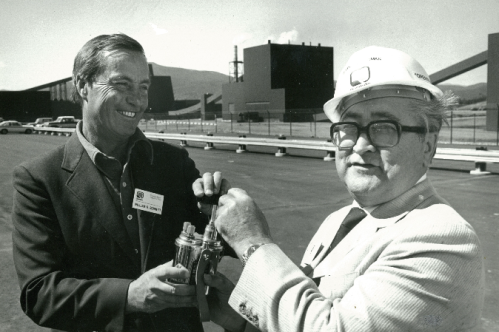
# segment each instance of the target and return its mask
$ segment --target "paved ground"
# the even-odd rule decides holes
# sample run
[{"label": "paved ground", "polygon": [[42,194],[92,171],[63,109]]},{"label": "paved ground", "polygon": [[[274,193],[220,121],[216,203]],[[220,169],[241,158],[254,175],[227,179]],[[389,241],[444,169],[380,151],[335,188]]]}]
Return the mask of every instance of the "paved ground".
[{"label": "paved ground", "polygon": [[[336,176],[334,163],[324,162],[322,153],[289,152],[305,154],[301,156],[274,157],[274,149],[254,149],[244,154],[235,154],[236,146],[206,151],[199,147],[186,147],[201,172],[221,170],[234,186],[244,188],[253,196],[266,215],[275,239],[287,254],[296,262],[300,259],[305,247],[324,218],[335,209],[350,203],[350,199]],[[461,163],[437,161],[429,176],[437,189],[475,228],[484,246],[487,288],[481,331],[499,331],[499,249],[497,244],[499,237],[499,201],[498,197],[499,179],[499,165],[487,166],[494,173],[487,176],[472,176],[467,172],[474,167],[471,163]],[[13,166],[32,156],[64,142],[66,138],[60,137],[32,135],[9,135],[0,137],[0,295],[0,331],[46,331],[31,323],[23,314],[18,305],[19,290],[12,264],[10,211],[12,198],[11,173]],[[236,282],[241,268],[239,262],[231,259],[223,259],[219,269]],[[210,322],[204,325],[207,332],[222,331]]]}]

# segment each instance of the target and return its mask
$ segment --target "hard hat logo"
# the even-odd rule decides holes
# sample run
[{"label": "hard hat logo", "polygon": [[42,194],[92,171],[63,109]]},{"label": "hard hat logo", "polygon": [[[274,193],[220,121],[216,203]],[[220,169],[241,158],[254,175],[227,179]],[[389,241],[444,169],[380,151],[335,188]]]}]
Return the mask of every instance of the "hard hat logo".
[{"label": "hard hat logo", "polygon": [[[324,110],[329,119],[333,122],[340,121],[341,112],[338,106],[344,99],[364,91],[374,89],[378,90],[387,88],[399,90],[421,88],[429,92],[428,96],[438,97],[442,96],[442,92],[439,88],[432,84],[427,73],[421,65],[415,59],[403,52],[393,49],[375,46],[370,46],[359,51],[353,54],[348,61],[345,67],[340,73],[336,83],[334,98],[328,101],[324,106]],[[392,97],[398,94],[387,93],[386,95]],[[365,96],[373,95],[369,93]],[[409,97],[404,94],[405,98]],[[379,93],[375,93],[378,97]]]},{"label": "hard hat logo", "polygon": [[350,82],[351,86],[356,86],[360,84],[368,81],[370,77],[370,72],[369,67],[366,66],[354,71],[350,74]]}]

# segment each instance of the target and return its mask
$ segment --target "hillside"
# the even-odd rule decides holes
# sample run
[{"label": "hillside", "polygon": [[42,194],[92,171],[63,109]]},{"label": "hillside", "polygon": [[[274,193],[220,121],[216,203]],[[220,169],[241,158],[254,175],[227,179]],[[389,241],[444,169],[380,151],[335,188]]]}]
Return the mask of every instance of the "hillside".
[{"label": "hillside", "polygon": [[171,76],[175,100],[194,99],[200,99],[200,96],[205,93],[220,94],[222,91],[222,85],[229,82],[228,76],[214,71],[202,71],[179,68],[162,66],[155,63],[151,63],[153,68],[154,75],[161,76]]},{"label": "hillside", "polygon": [[462,101],[468,100],[468,101],[480,99],[482,98],[485,99],[487,95],[487,83],[478,83],[473,85],[467,86],[456,85],[444,84],[440,84],[436,85],[443,91],[447,91],[450,90],[456,95],[460,97]]}]

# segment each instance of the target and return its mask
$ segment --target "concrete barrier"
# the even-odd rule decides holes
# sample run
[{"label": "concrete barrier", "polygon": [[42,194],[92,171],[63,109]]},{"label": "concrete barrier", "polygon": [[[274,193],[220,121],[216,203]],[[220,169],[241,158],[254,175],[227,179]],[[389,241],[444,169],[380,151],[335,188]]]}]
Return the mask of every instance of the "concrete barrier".
[{"label": "concrete barrier", "polygon": [[[277,147],[278,149],[275,155],[281,157],[287,154],[286,149],[292,148],[297,149],[317,150],[326,152],[325,161],[330,161],[334,160],[334,156],[335,146],[329,141],[303,140],[289,140],[283,137],[277,139],[269,138],[256,138],[258,137],[247,138],[244,134],[238,137],[226,136],[214,136],[210,133],[207,135],[187,135],[187,133],[173,134],[145,132],[146,137],[153,139],[164,140],[179,140],[181,146],[187,146],[187,141],[202,142],[206,144],[205,149],[209,150],[213,149],[215,144],[229,144],[238,146],[237,153],[241,153],[247,151],[247,145],[260,146]],[[491,151],[486,148],[479,147],[474,150],[470,149],[443,148],[437,148],[434,158],[437,159],[472,162],[475,163],[475,169],[470,170],[470,174],[477,175],[482,175],[491,174],[486,169],[486,163],[499,163],[499,151],[495,150]],[[39,134],[63,135],[69,136],[76,130],[73,128],[35,127],[35,131]]]}]

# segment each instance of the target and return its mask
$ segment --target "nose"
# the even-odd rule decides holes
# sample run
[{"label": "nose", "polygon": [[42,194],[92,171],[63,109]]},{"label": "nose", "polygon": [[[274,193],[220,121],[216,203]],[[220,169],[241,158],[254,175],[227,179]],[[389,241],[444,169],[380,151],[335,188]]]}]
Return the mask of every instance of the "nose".
[{"label": "nose", "polygon": [[366,133],[361,133],[355,144],[352,151],[360,155],[368,151],[374,152],[376,149],[375,147],[369,139]]}]

